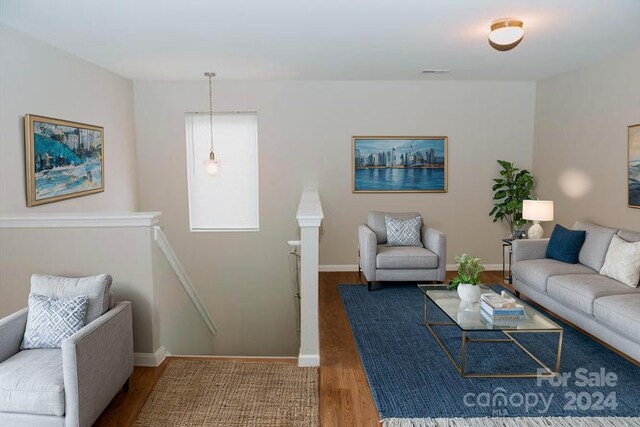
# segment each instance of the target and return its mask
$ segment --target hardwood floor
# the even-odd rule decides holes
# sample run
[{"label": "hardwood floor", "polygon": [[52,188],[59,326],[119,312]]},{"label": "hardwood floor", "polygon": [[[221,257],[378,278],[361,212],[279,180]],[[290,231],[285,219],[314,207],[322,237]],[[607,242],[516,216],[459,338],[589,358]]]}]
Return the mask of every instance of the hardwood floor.
[{"label": "hardwood floor", "polygon": [[[320,350],[321,356],[320,379],[320,410],[321,426],[326,427],[350,426],[357,427],[379,427],[379,417],[361,364],[348,320],[337,289],[338,284],[358,284],[358,273],[321,273],[319,285],[320,327]],[[119,393],[96,422],[94,426],[127,426],[132,425],[167,364],[166,360],[159,368],[136,367],[131,379],[129,391]],[[510,285],[502,282],[501,272],[490,271],[482,274],[482,283],[498,283],[512,290]],[[448,272],[447,281],[453,276],[455,272]]]}]

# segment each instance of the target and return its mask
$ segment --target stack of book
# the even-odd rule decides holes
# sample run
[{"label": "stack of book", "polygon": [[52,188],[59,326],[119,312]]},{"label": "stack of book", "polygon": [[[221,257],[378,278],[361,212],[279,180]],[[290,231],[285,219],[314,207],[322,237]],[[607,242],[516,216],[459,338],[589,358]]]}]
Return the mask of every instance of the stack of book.
[{"label": "stack of book", "polygon": [[492,292],[481,295],[480,303],[481,313],[482,315],[492,321],[515,321],[525,319],[525,311],[523,306],[517,303],[515,299],[504,293],[500,295]]}]

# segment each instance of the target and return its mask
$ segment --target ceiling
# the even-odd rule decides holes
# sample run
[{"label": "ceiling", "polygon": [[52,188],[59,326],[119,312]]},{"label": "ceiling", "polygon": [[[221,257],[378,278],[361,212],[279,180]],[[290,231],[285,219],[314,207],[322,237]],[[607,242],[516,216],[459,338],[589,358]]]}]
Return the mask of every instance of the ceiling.
[{"label": "ceiling", "polygon": [[[640,48],[640,0],[268,0],[0,0],[0,20],[12,27],[131,79],[182,80],[202,79],[203,71],[212,70],[222,79],[384,80],[458,79],[473,80],[538,80],[623,51]],[[500,17],[516,17],[524,21],[525,39],[516,49],[508,52],[495,51],[487,44],[488,28],[492,20]],[[449,75],[423,76],[419,71],[425,68],[453,69]]]}]

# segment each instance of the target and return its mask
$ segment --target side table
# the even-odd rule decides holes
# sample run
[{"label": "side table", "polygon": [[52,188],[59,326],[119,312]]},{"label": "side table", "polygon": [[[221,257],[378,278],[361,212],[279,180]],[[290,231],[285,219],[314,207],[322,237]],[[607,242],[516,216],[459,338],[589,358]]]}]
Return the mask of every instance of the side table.
[{"label": "side table", "polygon": [[512,282],[511,266],[512,254],[512,243],[513,239],[502,239],[502,274],[503,280],[507,281],[510,285]]}]

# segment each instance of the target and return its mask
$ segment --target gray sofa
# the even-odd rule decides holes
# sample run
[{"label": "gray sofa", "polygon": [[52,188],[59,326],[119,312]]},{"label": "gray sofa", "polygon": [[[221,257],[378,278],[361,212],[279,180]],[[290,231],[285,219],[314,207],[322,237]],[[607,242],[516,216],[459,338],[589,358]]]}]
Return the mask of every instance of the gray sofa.
[{"label": "gray sofa", "polygon": [[369,290],[371,290],[371,284],[376,281],[444,281],[446,272],[446,235],[435,229],[423,224],[421,231],[421,241],[425,247],[409,246],[404,247],[392,246],[386,246],[387,238],[385,215],[400,219],[409,219],[421,215],[415,212],[402,213],[394,212],[379,212],[373,211],[368,214],[367,223],[358,225],[359,269],[364,275],[368,283]]},{"label": "gray sofa", "polygon": [[512,246],[513,251],[512,266],[513,283],[515,290],[634,359],[640,362],[640,287],[633,288],[610,278],[598,274],[604,262],[610,241],[615,233],[625,241],[635,242],[640,241],[640,232],[614,229],[583,222],[575,222],[574,229],[587,231],[585,241],[580,251],[578,264],[569,264],[545,258],[546,251],[549,239],[533,240],[514,240]]},{"label": "gray sofa", "polygon": [[62,348],[19,350],[26,327],[28,311],[27,307],[0,320],[0,426],[7,427],[51,426],[82,427],[91,425],[122,387],[128,388],[128,379],[133,370],[133,343],[131,302],[119,302],[95,320],[89,323],[62,343]]}]

